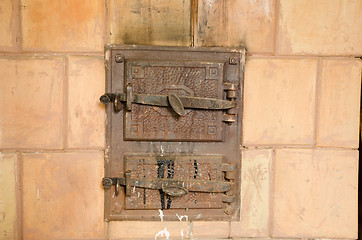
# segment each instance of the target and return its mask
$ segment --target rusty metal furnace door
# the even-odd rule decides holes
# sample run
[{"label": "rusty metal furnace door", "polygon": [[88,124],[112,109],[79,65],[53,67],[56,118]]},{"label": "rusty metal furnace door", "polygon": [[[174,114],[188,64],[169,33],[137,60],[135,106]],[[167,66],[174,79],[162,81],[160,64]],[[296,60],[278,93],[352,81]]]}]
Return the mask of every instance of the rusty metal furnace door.
[{"label": "rusty metal furnace door", "polygon": [[205,48],[141,46],[123,46],[109,45],[106,49],[106,93],[99,98],[106,107],[107,120],[106,131],[105,176],[102,181],[105,192],[105,220],[159,220],[159,210],[163,210],[164,220],[179,220],[179,216],[187,216],[189,220],[239,220],[240,191],[242,88],[245,57],[245,49]]}]

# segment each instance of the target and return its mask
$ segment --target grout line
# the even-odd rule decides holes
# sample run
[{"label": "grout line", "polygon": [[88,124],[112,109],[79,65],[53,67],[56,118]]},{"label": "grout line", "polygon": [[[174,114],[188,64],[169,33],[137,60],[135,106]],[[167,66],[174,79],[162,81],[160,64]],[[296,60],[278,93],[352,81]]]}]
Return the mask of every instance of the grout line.
[{"label": "grout line", "polygon": [[325,146],[305,145],[286,145],[272,144],[270,145],[254,145],[242,146],[242,148],[247,149],[310,149],[329,150],[358,150],[358,148],[349,147],[345,147],[341,146],[340,147],[334,146]]},{"label": "grout line", "polygon": [[225,23],[226,37],[226,45],[229,46],[229,29],[228,12],[228,0],[224,0],[222,1],[223,7],[222,21],[226,22]]},{"label": "grout line", "polygon": [[68,147],[68,131],[69,129],[68,122],[69,112],[68,114],[69,96],[69,61],[68,57],[65,57],[64,62],[64,66],[63,93],[63,150],[67,149]]},{"label": "grout line", "polygon": [[269,177],[269,217],[268,232],[268,236],[271,237],[272,237],[273,228],[274,208],[274,193],[275,173],[275,168],[276,150],[274,149],[272,149],[271,159],[269,164],[270,168]]},{"label": "grout line", "polygon": [[314,146],[316,149],[317,145],[317,142],[319,126],[319,110],[321,93],[322,77],[322,59],[319,59],[318,62],[316,77],[315,96],[315,104],[314,123]]},{"label": "grout line", "polygon": [[289,54],[291,55],[286,54],[280,55],[275,55],[275,56],[270,53],[253,53],[247,52],[247,57],[250,58],[268,58],[279,59],[283,58],[296,59],[317,59],[324,58],[340,60],[351,59],[355,59],[356,57],[357,56],[349,55],[300,55],[294,54],[296,55]]},{"label": "grout line", "polygon": [[109,9],[110,5],[110,1],[109,0],[105,0],[104,3],[104,8],[105,6],[104,13],[104,26],[103,37],[104,45],[107,44],[109,44],[111,41],[110,36],[109,32],[110,33],[110,14]]},{"label": "grout line", "polygon": [[17,10],[16,15],[17,13],[17,19],[16,30],[17,28],[16,37],[16,45],[17,51],[15,52],[20,53],[22,50],[23,41],[22,26],[22,7],[21,0],[17,0],[15,6]]},{"label": "grout line", "polygon": [[278,43],[279,43],[278,39],[279,33],[279,25],[280,7],[280,0],[275,0],[275,9],[274,32],[274,52],[273,50],[274,55],[277,55],[279,52]]},{"label": "grout line", "polygon": [[191,0],[191,36],[191,47],[193,47],[197,45],[196,40],[197,40],[196,37],[198,26],[198,0]]},{"label": "grout line", "polygon": [[16,195],[16,200],[17,218],[18,216],[17,225],[18,227],[17,232],[18,234],[17,239],[23,239],[23,177],[22,173],[23,165],[23,158],[21,153],[17,151],[16,168],[16,175],[17,179],[16,184],[17,184]]}]

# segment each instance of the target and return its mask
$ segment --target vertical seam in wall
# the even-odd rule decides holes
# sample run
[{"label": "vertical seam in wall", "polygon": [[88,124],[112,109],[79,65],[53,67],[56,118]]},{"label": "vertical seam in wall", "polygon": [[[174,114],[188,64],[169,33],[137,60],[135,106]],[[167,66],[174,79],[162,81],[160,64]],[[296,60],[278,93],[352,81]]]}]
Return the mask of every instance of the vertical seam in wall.
[{"label": "vertical seam in wall", "polygon": [[17,151],[16,168],[16,175],[17,179],[16,184],[16,199],[17,219],[17,228],[18,226],[17,232],[18,234],[17,239],[23,239],[23,178],[22,174],[23,164],[23,158],[21,153]]},{"label": "vertical seam in wall", "polygon": [[272,237],[273,222],[274,212],[274,190],[275,176],[274,172],[275,166],[276,153],[276,149],[274,148],[273,147],[269,165],[270,169],[269,176],[269,213],[268,236],[271,237]]},{"label": "vertical seam in wall", "polygon": [[189,239],[193,239],[193,222],[190,222],[188,225],[189,236],[188,237]]},{"label": "vertical seam in wall", "polygon": [[105,221],[106,227],[106,232],[105,239],[108,240],[110,239],[110,230],[109,225],[110,225],[108,221]]},{"label": "vertical seam in wall", "polygon": [[20,53],[22,52],[23,42],[22,25],[22,5],[21,0],[19,0],[16,2],[17,14],[17,25],[16,42],[17,52]]},{"label": "vertical seam in wall", "polygon": [[191,10],[190,16],[191,40],[191,47],[193,47],[195,46],[196,32],[198,21],[198,0],[191,0],[191,7],[190,12]]},{"label": "vertical seam in wall", "polygon": [[223,0],[222,5],[223,3],[223,17],[222,21],[224,21],[226,27],[225,28],[227,32],[225,33],[227,34],[223,33],[226,35],[226,42],[228,47],[229,45],[229,32],[228,15],[228,4],[227,4],[229,0]]},{"label": "vertical seam in wall", "polygon": [[68,144],[68,102],[69,102],[68,98],[69,78],[69,57],[67,56],[65,56],[63,60],[64,62],[64,73],[63,92],[63,138],[63,149],[67,149],[69,147]]},{"label": "vertical seam in wall", "polygon": [[109,11],[110,4],[110,0],[105,0],[104,3],[104,8],[105,6],[104,12],[105,16],[104,23],[104,37],[103,35],[104,44],[106,44],[110,43],[110,32],[109,15],[110,15]]},{"label": "vertical seam in wall", "polygon": [[314,144],[313,142],[314,147],[317,147],[317,141],[319,126],[319,114],[320,96],[321,92],[322,76],[322,59],[318,59],[318,63],[316,77],[315,96],[315,107],[314,120],[314,140],[313,138]]},{"label": "vertical seam in wall", "polygon": [[280,0],[275,0],[275,11],[274,32],[274,55],[277,55],[279,51],[278,46],[278,41],[279,23],[279,18],[280,12],[279,14],[280,8]]}]

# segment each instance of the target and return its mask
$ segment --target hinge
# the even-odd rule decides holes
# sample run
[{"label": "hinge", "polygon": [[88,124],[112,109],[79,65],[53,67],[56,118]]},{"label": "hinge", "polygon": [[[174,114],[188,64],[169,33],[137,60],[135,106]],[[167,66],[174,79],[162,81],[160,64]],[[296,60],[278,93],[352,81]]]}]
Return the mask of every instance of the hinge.
[{"label": "hinge", "polygon": [[[237,94],[237,85],[232,83],[223,83],[224,91],[226,91],[226,97],[229,101],[234,102],[236,102]],[[236,122],[236,109],[234,108],[229,108],[231,109],[227,109],[226,114],[223,115],[223,121],[227,123],[232,123]]]}]

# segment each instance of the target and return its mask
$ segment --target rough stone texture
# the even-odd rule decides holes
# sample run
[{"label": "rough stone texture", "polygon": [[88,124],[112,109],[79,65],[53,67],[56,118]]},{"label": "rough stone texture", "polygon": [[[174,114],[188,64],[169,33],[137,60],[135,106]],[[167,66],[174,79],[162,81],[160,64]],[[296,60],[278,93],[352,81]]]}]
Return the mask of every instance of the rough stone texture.
[{"label": "rough stone texture", "polygon": [[17,214],[17,197],[16,199],[17,191],[18,180],[17,173],[17,155],[14,153],[0,153],[0,239],[7,240],[18,239],[19,234],[18,230],[18,222],[19,220]]},{"label": "rough stone texture", "polygon": [[104,30],[105,6],[104,0],[97,0],[84,2],[83,0],[22,0],[22,22],[23,50],[30,51],[103,51],[104,40],[103,37]]},{"label": "rough stone texture", "polygon": [[17,33],[18,29],[17,8],[16,3],[17,5],[17,1],[11,0],[4,0],[0,1],[0,51],[12,51],[16,50]]},{"label": "rough stone texture", "polygon": [[103,152],[88,151],[81,153],[64,153],[24,154],[23,160],[23,231],[24,239],[99,239],[105,237],[105,225],[103,217],[103,210],[104,198],[101,180],[104,175],[103,164]]},{"label": "rough stone texture", "polygon": [[39,149],[62,148],[63,140],[63,95],[64,65],[62,59],[52,58],[2,58],[0,61],[0,113],[0,148],[35,149]]},{"label": "rough stone texture", "polygon": [[272,223],[273,229],[272,236],[277,237],[300,237],[307,238],[311,237],[330,238],[357,238],[357,231],[358,161],[358,151],[350,150],[321,150],[299,149],[276,150],[275,171],[274,206]]},{"label": "rough stone texture", "polygon": [[99,101],[99,97],[104,94],[105,84],[104,62],[103,58],[85,57],[70,57],[68,60],[68,114],[68,147],[73,148],[81,148],[85,149],[90,148],[104,148],[104,130],[105,132],[104,120],[105,114],[103,105]]},{"label": "rough stone texture", "polygon": [[110,18],[109,22],[110,26],[110,35],[111,43],[124,44],[139,44],[160,45],[183,46],[188,46],[191,44],[190,25],[190,0],[177,1],[159,0],[142,0],[136,1],[110,0],[109,14]]},{"label": "rough stone texture", "polygon": [[198,11],[198,24],[196,34],[196,45],[205,46],[229,46],[231,47],[246,46],[249,52],[273,52],[274,48],[275,0],[258,0],[254,1],[244,0],[218,0],[214,1],[200,0]]},{"label": "rough stone texture", "polygon": [[270,175],[272,159],[272,149],[244,149],[242,152],[242,159],[241,180],[242,184],[241,189],[241,217],[240,222],[231,222],[231,237],[269,237],[269,217],[270,187],[269,189],[270,181]]},{"label": "rough stone texture", "polygon": [[244,145],[273,145],[280,144],[284,145],[307,144],[313,144],[314,140],[315,91],[316,85],[317,60],[311,59],[274,59],[268,58],[264,59],[250,58],[246,64],[245,80],[244,85],[244,102],[243,141]]},{"label": "rough stone texture", "polygon": [[362,33],[361,29],[362,23],[362,2],[359,0],[352,0],[348,1],[340,0],[318,0],[313,2],[301,0],[280,0],[279,31],[277,32],[278,40],[277,52],[284,54],[316,54],[339,55],[362,55]]},{"label": "rough stone texture", "polygon": [[229,236],[230,227],[230,223],[225,221],[221,222],[217,222],[213,221],[212,222],[208,221],[196,221],[194,222],[193,223],[193,237],[197,239],[208,239],[212,238],[213,239],[228,238]]},{"label": "rough stone texture", "polygon": [[[187,239],[189,235],[188,222],[184,221],[180,222],[166,222],[144,221],[112,221],[109,225],[109,235],[111,240],[126,239],[161,239]],[[157,216],[157,210],[155,210],[156,214]],[[163,234],[163,236],[160,235]]]},{"label": "rough stone texture", "polygon": [[359,126],[360,104],[361,76],[361,60],[324,60],[322,66],[322,75],[319,106],[318,113],[318,124],[316,138],[317,146],[327,146],[342,147],[357,148],[359,143]]}]

